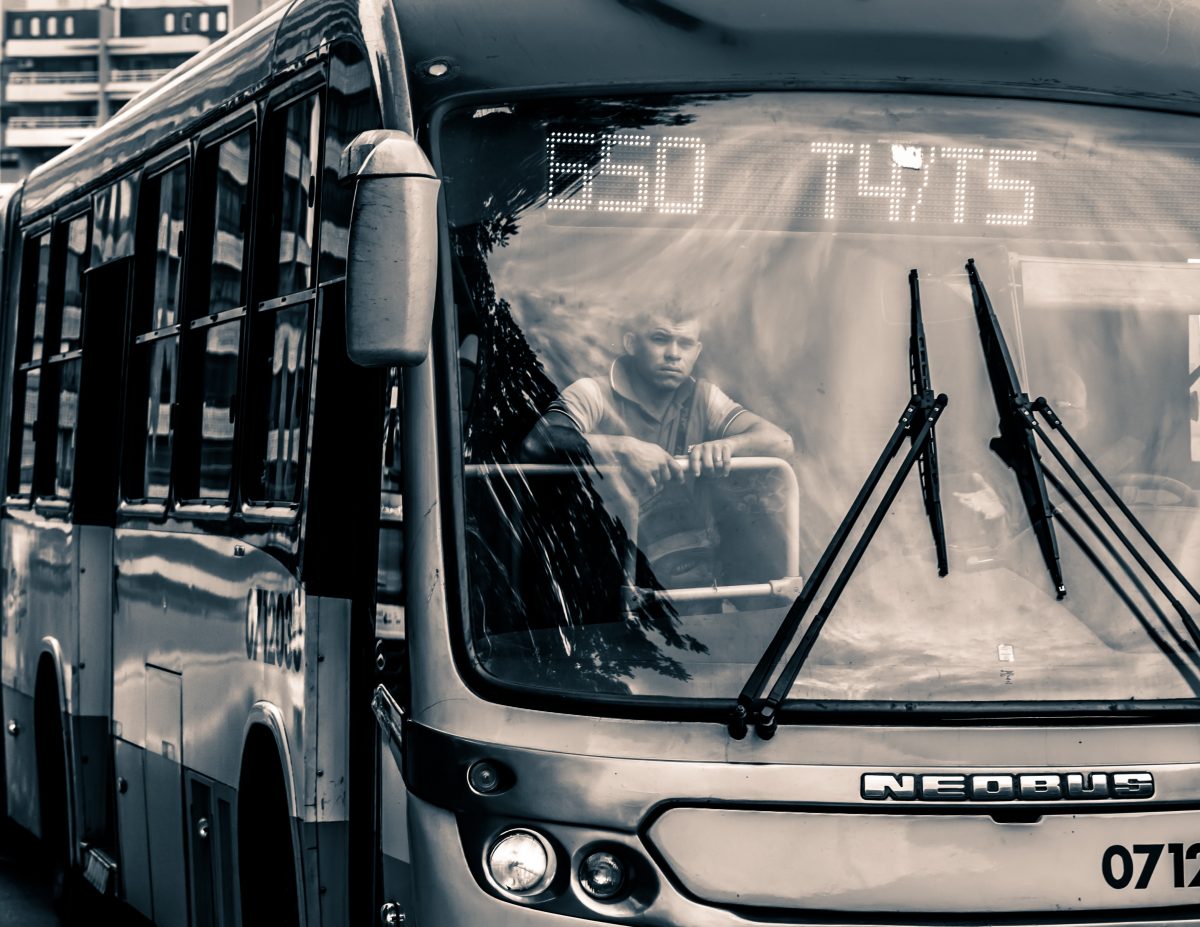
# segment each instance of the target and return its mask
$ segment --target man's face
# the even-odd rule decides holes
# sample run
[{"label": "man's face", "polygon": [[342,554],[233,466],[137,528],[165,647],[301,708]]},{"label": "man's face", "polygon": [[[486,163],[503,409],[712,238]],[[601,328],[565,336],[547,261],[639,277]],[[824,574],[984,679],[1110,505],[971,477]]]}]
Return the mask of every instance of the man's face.
[{"label": "man's face", "polygon": [[699,320],[673,321],[667,318],[652,318],[642,331],[626,333],[624,346],[638,374],[649,384],[660,389],[675,389],[691,374],[701,350]]}]

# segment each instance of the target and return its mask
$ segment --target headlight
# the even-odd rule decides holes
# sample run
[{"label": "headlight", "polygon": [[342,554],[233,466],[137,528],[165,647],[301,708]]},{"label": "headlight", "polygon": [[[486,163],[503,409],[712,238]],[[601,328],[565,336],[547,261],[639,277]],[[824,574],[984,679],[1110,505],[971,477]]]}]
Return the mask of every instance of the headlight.
[{"label": "headlight", "polygon": [[530,830],[518,829],[505,832],[494,842],[487,856],[488,871],[496,886],[509,893],[524,896],[534,895],[548,887],[554,877],[556,869],[555,853],[547,840],[539,834]]}]

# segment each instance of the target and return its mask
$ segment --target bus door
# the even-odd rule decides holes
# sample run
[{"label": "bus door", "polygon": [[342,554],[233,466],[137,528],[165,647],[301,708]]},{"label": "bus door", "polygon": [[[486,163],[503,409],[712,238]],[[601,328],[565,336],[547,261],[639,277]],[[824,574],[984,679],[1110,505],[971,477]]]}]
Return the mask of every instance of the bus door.
[{"label": "bus door", "polygon": [[399,369],[393,367],[388,371],[382,455],[378,563],[375,606],[376,662],[380,681],[372,704],[380,726],[379,771],[379,813],[380,843],[385,866],[396,867],[398,872],[385,874],[385,884],[397,886],[406,900],[411,897],[410,853],[408,844],[407,791],[403,776],[401,725],[402,706],[409,705],[409,671],[404,599],[404,519],[402,467],[403,433],[404,429],[402,379]]}]

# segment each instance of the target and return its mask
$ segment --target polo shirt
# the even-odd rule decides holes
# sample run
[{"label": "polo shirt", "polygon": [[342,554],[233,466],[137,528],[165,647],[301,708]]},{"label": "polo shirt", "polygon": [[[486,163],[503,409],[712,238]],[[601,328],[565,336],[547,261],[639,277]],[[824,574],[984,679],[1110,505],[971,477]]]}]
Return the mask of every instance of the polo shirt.
[{"label": "polo shirt", "polygon": [[[710,381],[690,377],[678,386],[661,419],[633,398],[628,367],[631,359],[623,354],[613,362],[607,378],[589,377],[580,379],[567,386],[547,410],[547,415],[554,413],[565,417],[581,434],[627,435],[642,441],[655,444],[677,455],[685,454],[692,445],[725,437],[733,421],[746,410]],[[680,422],[686,418],[686,434],[679,435]]]}]

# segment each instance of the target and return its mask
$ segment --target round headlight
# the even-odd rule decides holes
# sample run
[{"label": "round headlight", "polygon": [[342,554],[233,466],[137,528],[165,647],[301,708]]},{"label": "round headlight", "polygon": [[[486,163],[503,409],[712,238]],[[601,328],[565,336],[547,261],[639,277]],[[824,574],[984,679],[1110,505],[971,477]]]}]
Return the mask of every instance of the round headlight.
[{"label": "round headlight", "polygon": [[539,834],[526,830],[513,830],[502,835],[491,847],[487,860],[489,872],[496,885],[507,892],[520,895],[532,895],[546,888],[553,879],[556,866],[554,853],[547,840]]},{"label": "round headlight", "polygon": [[598,900],[609,900],[619,895],[625,886],[627,878],[625,864],[615,855],[605,851],[598,851],[590,854],[580,863],[579,876],[581,885],[588,895]]}]

